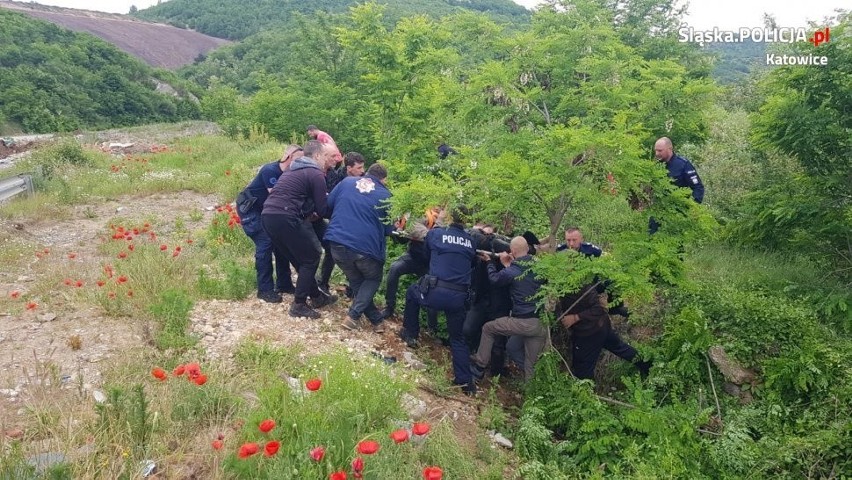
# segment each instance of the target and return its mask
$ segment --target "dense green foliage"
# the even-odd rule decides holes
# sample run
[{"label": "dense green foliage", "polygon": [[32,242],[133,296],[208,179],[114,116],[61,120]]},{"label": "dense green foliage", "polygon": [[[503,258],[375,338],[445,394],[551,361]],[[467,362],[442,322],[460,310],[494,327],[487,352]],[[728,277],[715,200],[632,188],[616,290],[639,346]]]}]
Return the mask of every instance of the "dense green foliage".
[{"label": "dense green foliage", "polygon": [[[437,19],[429,15],[399,17],[400,11],[374,3],[353,7],[346,13],[290,14],[288,27],[257,33],[181,72],[207,89],[199,108],[236,138],[265,133],[280,141],[302,141],[307,123],[332,133],[343,151],[357,150],[389,165],[393,216],[433,206],[465,203],[507,235],[529,229],[555,240],[566,225],[577,225],[609,254],[592,262],[573,252],[541,256],[534,269],[549,280],[541,295],[551,300],[599,277],[614,280],[611,289],[627,300],[634,312],[629,322],[648,332],[636,346],[655,365],[648,381],[640,381],[629,364],[608,363],[597,388],[566,375],[563,359],[554,351],[542,358],[534,381],[529,385],[516,436],[524,478],[608,476],[652,478],[833,477],[852,474],[852,368],[852,288],[852,191],[852,95],[849,20],[841,16],[832,28],[832,42],[816,48],[803,44],[794,48],[830,57],[829,66],[771,68],[719,96],[722,89],[710,79],[712,60],[698,47],[676,41],[679,13],[670,0],[550,0],[524,24],[509,28],[481,13],[459,12]],[[675,189],[650,151],[654,138],[672,136],[676,151],[693,160],[708,188],[704,205],[695,204],[685,189]],[[251,289],[249,272],[236,266],[213,275],[199,274],[197,289],[213,297],[239,297]],[[754,380],[729,385],[708,358],[709,348],[721,345],[730,357],[752,371]],[[212,16],[179,17],[194,3],[175,0],[150,10],[151,14],[174,8],[171,19],[216,18]],[[239,12],[261,24],[280,21],[267,4]],[[434,148],[444,141],[460,152],[440,161]],[[646,228],[651,215],[663,224],[659,232],[649,237]],[[217,239],[237,240],[223,227],[209,231]],[[163,312],[183,301],[162,297]],[[179,331],[182,315],[163,315]],[[63,164],[74,163],[75,152],[65,148]],[[227,184],[229,200],[243,183]],[[234,171],[248,179],[251,170],[243,165]],[[237,11],[220,1],[221,14]]]},{"label": "dense green foliage", "polygon": [[[844,264],[824,275],[824,262],[842,263],[849,224],[848,189],[848,131],[848,38],[831,45],[832,66],[819,72],[793,67],[767,72],[760,88],[727,91],[724,98],[709,77],[712,63],[699,48],[677,42],[669,23],[679,15],[668,2],[636,0],[615,11],[611,1],[551,2],[533,15],[529,27],[512,32],[483,16],[465,13],[434,21],[426,17],[405,18],[389,29],[381,8],[372,4],[354,8],[348,16],[301,17],[292,31],[261,34],[212,55],[185,73],[209,88],[201,108],[235,135],[259,127],[280,140],[302,139],[305,124],[314,123],[332,133],[343,150],[357,150],[389,164],[394,193],[393,214],[423,210],[427,205],[466,203],[505,233],[527,229],[556,236],[567,225],[580,225],[589,238],[604,245],[610,254],[591,263],[574,254],[543,255],[534,268],[548,280],[543,296],[556,297],[598,277],[615,280],[614,289],[641,313],[635,321],[656,334],[639,349],[656,363],[650,381],[639,383],[629,365],[612,364],[601,383],[619,383],[618,404],[597,398],[591,385],[566,377],[559,356],[545,356],[528,391],[517,434],[524,478],[559,478],[569,476],[672,477],[825,476],[849,471],[850,422],[840,413],[852,407],[848,271]],[[677,151],[694,160],[709,190],[704,205],[697,207],[684,190],[674,188],[648,152],[655,138],[664,135],[674,138]],[[747,401],[723,392],[724,379],[706,357],[711,346],[720,346],[757,376],[755,381],[738,387]],[[440,161],[433,150],[444,141],[461,152]],[[649,215],[662,220],[663,229],[651,238],[645,232]],[[717,237],[721,223],[729,241]],[[776,191],[775,206],[764,198]],[[796,159],[819,157],[810,165]],[[741,250],[737,243],[762,247]],[[745,106],[761,114],[750,117]]]},{"label": "dense green foliage", "polygon": [[[188,98],[184,83],[171,73],[155,71],[111,45],[90,35],[77,33],[6,10],[0,10],[0,76],[3,80],[0,92],[0,129],[5,124],[11,124],[10,130],[20,129],[26,132],[70,131],[81,128],[104,128],[160,121],[170,121],[199,117],[198,105]],[[168,82],[182,92],[181,98],[155,92],[155,81]]]},{"label": "dense green foliage", "polygon": [[[167,23],[182,28],[189,28],[213,36],[229,39],[243,39],[264,30],[286,31],[294,26],[294,18],[300,14],[309,16],[319,12],[332,13],[343,13],[359,2],[348,0],[318,0],[307,2],[295,0],[267,0],[252,3],[249,9],[243,1],[233,0],[213,2],[202,0],[172,0],[132,13],[137,17],[148,20]],[[527,21],[529,13],[525,8],[509,0],[381,0],[382,4],[387,5],[386,21],[391,25],[402,18],[417,15],[427,15],[434,19],[465,10],[487,13],[494,20],[509,23],[521,24]]]}]

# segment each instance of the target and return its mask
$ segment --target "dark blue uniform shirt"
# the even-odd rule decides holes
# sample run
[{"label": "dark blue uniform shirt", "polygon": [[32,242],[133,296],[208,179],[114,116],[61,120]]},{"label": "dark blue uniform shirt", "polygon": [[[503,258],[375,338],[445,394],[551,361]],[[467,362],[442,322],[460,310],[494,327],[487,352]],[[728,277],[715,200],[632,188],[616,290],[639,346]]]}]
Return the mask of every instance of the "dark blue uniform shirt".
[{"label": "dark blue uniform shirt", "polygon": [[541,282],[536,279],[530,268],[530,263],[534,260],[530,254],[515,259],[508,267],[498,271],[495,262],[488,262],[488,274],[490,283],[495,286],[510,286],[510,290],[512,302],[512,316],[518,318],[528,318],[537,317],[536,306],[536,301],[533,297],[541,286]]},{"label": "dark blue uniform shirt", "polygon": [[[578,252],[589,257],[600,257],[602,253],[602,249],[594,244],[587,242],[583,242],[578,250]],[[568,249],[568,246],[565,244],[561,244],[557,246],[556,251],[563,251]]]},{"label": "dark blue uniform shirt", "polygon": [[673,155],[666,165],[668,172],[668,176],[673,179],[676,186],[681,187],[689,187],[692,191],[692,196],[697,203],[702,203],[704,194],[704,187],[693,165],[689,161],[678,155]]},{"label": "dark blue uniform shirt", "polygon": [[443,281],[461,286],[470,286],[473,262],[476,256],[475,247],[471,236],[457,224],[452,224],[448,227],[440,227],[434,228],[428,232],[425,241],[430,258],[429,265],[429,274]]},{"label": "dark blue uniform shirt", "polygon": [[263,165],[256,176],[248,185],[246,189],[249,194],[257,199],[254,204],[254,208],[261,209],[269,194],[268,189],[272,189],[283,172],[280,167],[279,160],[268,164]]},{"label": "dark blue uniform shirt", "polygon": [[346,177],[332,191],[328,198],[327,203],[332,212],[331,219],[324,237],[325,240],[337,243],[357,252],[383,262],[386,255],[386,237],[394,228],[390,225],[385,223],[387,208],[386,200],[391,197],[390,191],[375,177],[369,175],[361,177]]}]

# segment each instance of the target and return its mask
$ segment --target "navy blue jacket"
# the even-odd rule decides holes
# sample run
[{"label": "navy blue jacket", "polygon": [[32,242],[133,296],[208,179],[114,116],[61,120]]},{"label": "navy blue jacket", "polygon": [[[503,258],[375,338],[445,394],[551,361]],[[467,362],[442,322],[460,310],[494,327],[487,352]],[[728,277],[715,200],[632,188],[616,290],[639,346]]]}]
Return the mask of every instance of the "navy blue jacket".
[{"label": "navy blue jacket", "polygon": [[263,165],[254,179],[247,185],[246,190],[251,196],[256,198],[254,208],[260,211],[269,194],[269,189],[272,189],[283,172],[282,172],[279,161],[275,161],[270,163]]},{"label": "navy blue jacket", "polygon": [[672,178],[676,186],[681,187],[689,187],[692,191],[692,196],[697,203],[702,203],[704,194],[704,187],[693,165],[687,160],[675,154],[667,163],[668,176]]},{"label": "navy blue jacket", "polygon": [[476,258],[475,246],[471,237],[459,224],[452,224],[448,227],[436,227],[429,231],[425,240],[426,246],[429,256],[429,274],[441,280],[461,286],[470,286],[473,263]]},{"label": "navy blue jacket", "polygon": [[384,262],[386,255],[386,237],[393,229],[392,225],[385,223],[388,207],[386,200],[392,196],[390,192],[375,176],[368,175],[361,177],[346,177],[332,191],[328,198],[328,205],[332,212],[331,219],[324,237],[326,241],[334,242],[371,258]]},{"label": "navy blue jacket", "polygon": [[534,296],[541,286],[541,282],[536,279],[530,268],[530,263],[534,260],[530,254],[515,259],[508,267],[498,271],[494,262],[488,262],[488,274],[490,283],[495,286],[509,286],[512,300],[512,316],[518,318],[527,318],[538,317]]},{"label": "navy blue jacket", "polygon": [[[596,245],[588,242],[583,242],[578,250],[578,252],[589,257],[600,257],[602,254],[602,249]],[[559,244],[556,249],[556,251],[563,251],[568,249],[567,244]]]}]

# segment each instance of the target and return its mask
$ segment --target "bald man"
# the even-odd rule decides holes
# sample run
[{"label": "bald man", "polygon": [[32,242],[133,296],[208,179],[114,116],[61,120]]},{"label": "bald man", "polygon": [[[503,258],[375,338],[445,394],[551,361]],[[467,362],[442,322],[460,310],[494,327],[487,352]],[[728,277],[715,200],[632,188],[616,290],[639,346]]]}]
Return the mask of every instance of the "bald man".
[{"label": "bald man", "polygon": [[694,166],[686,159],[678,155],[674,154],[672,141],[667,137],[662,137],[656,141],[654,148],[657,160],[665,163],[668,171],[668,176],[673,179],[676,186],[681,187],[689,187],[692,191],[692,197],[698,203],[702,203],[704,194],[704,186],[700,179]]},{"label": "bald man", "polygon": [[489,261],[487,266],[489,281],[494,286],[509,286],[512,303],[511,315],[488,322],[483,326],[482,335],[477,353],[471,357],[471,372],[474,377],[482,379],[485,369],[491,361],[492,348],[497,335],[510,336],[516,335],[524,339],[524,374],[527,381],[532,378],[535,364],[546,343],[547,330],[540,321],[535,296],[541,286],[541,282],[536,279],[530,267],[533,259],[529,252],[529,245],[525,237],[514,237],[510,243],[510,253],[499,253],[499,260],[505,268],[498,271],[494,262],[484,253],[480,258],[484,261]]}]

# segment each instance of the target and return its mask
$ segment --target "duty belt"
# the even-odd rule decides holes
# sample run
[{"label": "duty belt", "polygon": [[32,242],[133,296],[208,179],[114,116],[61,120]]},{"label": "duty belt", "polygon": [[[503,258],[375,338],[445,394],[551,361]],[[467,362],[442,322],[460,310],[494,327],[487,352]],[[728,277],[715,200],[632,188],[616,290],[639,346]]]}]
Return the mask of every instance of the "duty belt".
[{"label": "duty belt", "polygon": [[439,287],[444,288],[455,291],[468,293],[469,289],[469,286],[456,284],[444,281],[440,279],[436,279],[435,287]]}]

